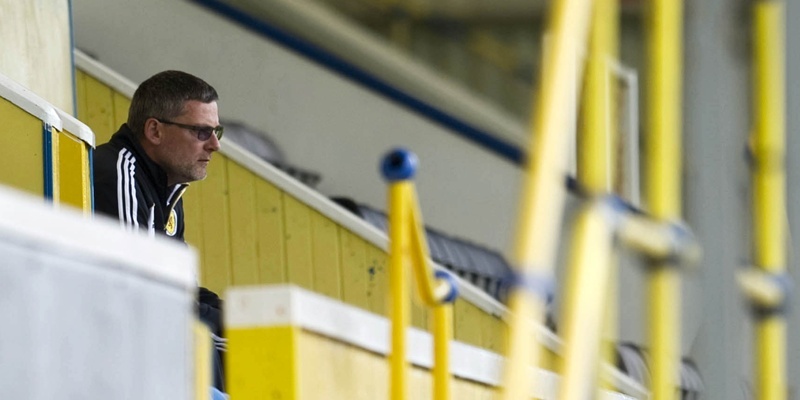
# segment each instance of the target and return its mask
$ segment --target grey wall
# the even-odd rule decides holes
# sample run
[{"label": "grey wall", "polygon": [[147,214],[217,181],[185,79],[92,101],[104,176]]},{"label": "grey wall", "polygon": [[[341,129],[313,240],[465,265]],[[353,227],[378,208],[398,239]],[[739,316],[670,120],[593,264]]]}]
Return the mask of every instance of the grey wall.
[{"label": "grey wall", "polygon": [[[705,256],[695,279],[687,281],[687,289],[700,294],[697,306],[702,309],[703,320],[698,339],[692,347],[691,355],[698,361],[707,385],[705,399],[752,399],[754,344],[754,326],[734,278],[735,270],[752,263],[752,224],[750,175],[744,156],[745,146],[752,122],[750,97],[751,87],[750,67],[752,47],[750,24],[751,2],[735,0],[707,0],[698,2],[687,2],[686,99],[686,200],[687,218],[697,232],[704,246]],[[797,206],[800,195],[796,183],[800,177],[800,143],[796,134],[800,126],[800,117],[796,111],[800,101],[798,86],[800,66],[800,43],[791,39],[800,35],[797,24],[787,22],[787,86],[788,96],[787,155],[788,219],[790,230],[796,232],[800,229],[800,215]],[[788,381],[790,395],[797,392],[797,382],[794,378],[800,370],[800,343],[795,339],[800,315],[794,302],[790,314],[788,332]],[[800,3],[787,1],[787,21],[800,19]],[[796,281],[797,273],[792,254],[797,242],[790,235],[788,268]]]},{"label": "grey wall", "polygon": [[[789,239],[789,247],[788,268],[795,283],[800,282],[800,273],[797,266],[796,249],[800,249],[800,184],[800,137],[798,133],[800,129],[800,76],[800,43],[796,38],[800,37],[800,25],[795,22],[800,20],[800,2],[788,0],[787,5],[787,139],[787,166],[788,170],[787,179],[788,196],[787,200],[790,231],[795,234]],[[788,329],[789,347],[787,358],[791,388],[796,397],[798,394],[798,383],[791,377],[797,377],[800,373],[800,342],[797,338],[800,331],[800,307],[795,299],[790,310],[790,316]]]}]

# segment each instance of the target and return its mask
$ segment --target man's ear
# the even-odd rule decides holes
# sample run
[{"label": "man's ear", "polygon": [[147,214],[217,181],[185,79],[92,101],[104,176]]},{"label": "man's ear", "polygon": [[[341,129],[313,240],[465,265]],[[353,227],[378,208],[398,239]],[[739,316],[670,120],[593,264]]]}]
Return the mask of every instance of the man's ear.
[{"label": "man's ear", "polygon": [[144,140],[152,144],[157,145],[161,143],[163,133],[160,128],[158,121],[154,118],[150,118],[145,121],[144,128],[143,132]]}]

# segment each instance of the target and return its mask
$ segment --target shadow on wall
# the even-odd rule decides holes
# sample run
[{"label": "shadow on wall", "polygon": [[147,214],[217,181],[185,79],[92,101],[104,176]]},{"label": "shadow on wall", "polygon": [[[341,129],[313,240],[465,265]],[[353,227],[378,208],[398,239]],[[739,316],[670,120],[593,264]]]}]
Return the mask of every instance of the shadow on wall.
[{"label": "shadow on wall", "polygon": [[316,172],[303,169],[292,165],[286,161],[284,154],[276,143],[271,139],[267,133],[251,127],[241,122],[235,121],[223,121],[222,123],[225,128],[224,138],[247,150],[251,153],[276,167],[309,187],[314,188],[318,185],[321,180],[321,175]]}]

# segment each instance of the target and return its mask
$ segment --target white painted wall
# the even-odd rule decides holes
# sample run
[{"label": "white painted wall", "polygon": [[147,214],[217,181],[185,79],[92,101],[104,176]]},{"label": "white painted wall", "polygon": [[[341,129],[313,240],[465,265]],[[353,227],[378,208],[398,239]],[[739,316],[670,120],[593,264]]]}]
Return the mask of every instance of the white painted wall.
[{"label": "white painted wall", "polygon": [[69,0],[0,0],[0,72],[32,91],[57,107],[71,113],[73,109],[73,94],[69,15]]},{"label": "white painted wall", "polygon": [[0,330],[0,391],[6,399],[46,400],[59,398],[82,399],[195,399],[194,345],[192,333],[197,258],[192,250],[169,239],[152,239],[143,234],[124,232],[116,221],[99,217],[93,221],[72,210],[57,210],[35,197],[0,187],[0,310],[4,328]]},{"label": "white painted wall", "polygon": [[189,2],[146,0],[134,2],[119,0],[73,0],[76,46],[134,82],[140,82],[163,69],[181,69],[204,78],[218,89],[221,95],[220,110],[223,118],[241,120],[267,131],[284,150],[290,163],[321,172],[323,179],[318,189],[326,195],[344,195],[375,207],[384,208],[386,188],[379,175],[378,164],[382,155],[394,146],[405,146],[417,153],[421,161],[417,184],[426,223],[452,234],[474,240],[500,250],[506,249],[514,227],[520,170],[510,163],[372,92],[237,26]]}]

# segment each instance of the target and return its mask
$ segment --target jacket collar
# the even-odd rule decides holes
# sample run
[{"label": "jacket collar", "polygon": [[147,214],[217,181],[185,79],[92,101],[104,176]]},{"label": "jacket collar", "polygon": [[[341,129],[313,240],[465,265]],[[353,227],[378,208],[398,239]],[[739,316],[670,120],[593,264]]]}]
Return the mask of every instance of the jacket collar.
[{"label": "jacket collar", "polygon": [[124,123],[118,131],[112,136],[111,141],[116,142],[132,151],[137,161],[137,165],[140,165],[145,174],[160,198],[166,203],[168,194],[173,191],[168,189],[167,173],[154,161],[147,155],[138,139],[131,129]]}]

